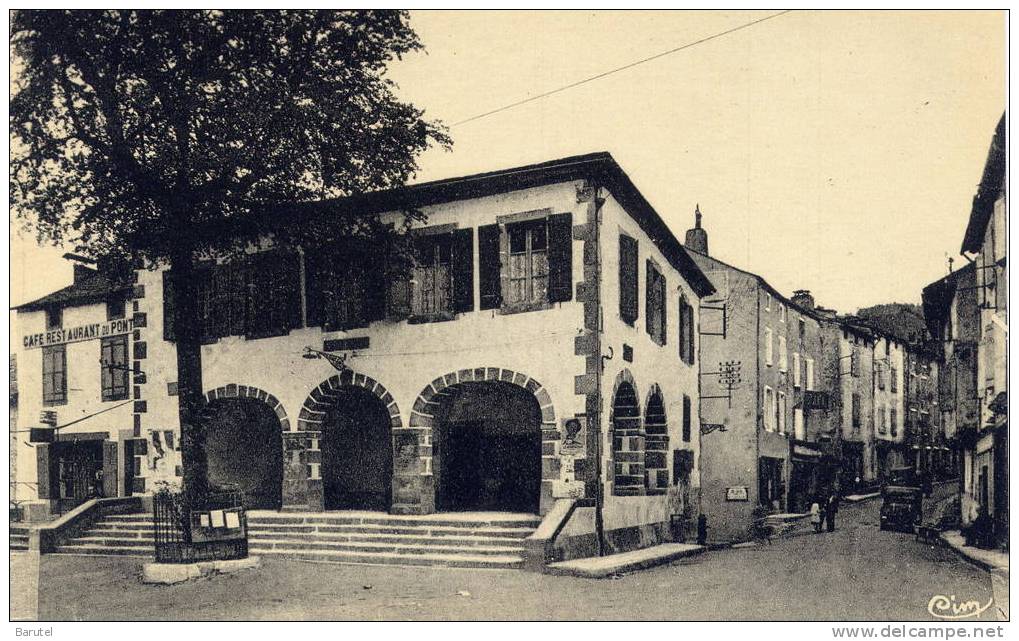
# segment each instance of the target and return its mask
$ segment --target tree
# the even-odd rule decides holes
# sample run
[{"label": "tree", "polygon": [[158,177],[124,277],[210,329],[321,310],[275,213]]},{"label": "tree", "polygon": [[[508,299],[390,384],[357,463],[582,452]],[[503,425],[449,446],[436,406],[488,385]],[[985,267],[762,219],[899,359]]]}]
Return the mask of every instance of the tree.
[{"label": "tree", "polygon": [[104,11],[17,11],[12,15],[11,40],[16,77],[9,109],[12,141],[11,200],[17,216],[43,240],[75,247],[109,265],[169,265],[179,288],[174,323],[177,353],[179,405],[185,487],[191,500],[200,502],[208,493],[203,429],[198,419],[203,394],[198,319],[192,279],[197,258],[238,251],[249,242],[269,235],[280,245],[307,246],[357,234],[377,241],[400,233],[368,217],[329,215],[328,198],[401,186],[417,170],[416,157],[432,144],[450,145],[443,127],[394,95],[395,85],[384,76],[388,62],[423,48],[403,11],[164,11],[108,10]]}]

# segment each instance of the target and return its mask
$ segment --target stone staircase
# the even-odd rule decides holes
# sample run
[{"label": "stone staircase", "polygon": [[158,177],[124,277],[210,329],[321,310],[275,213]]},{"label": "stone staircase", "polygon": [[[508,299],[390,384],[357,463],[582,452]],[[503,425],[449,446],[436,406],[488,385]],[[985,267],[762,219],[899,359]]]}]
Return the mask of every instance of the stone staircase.
[{"label": "stone staircase", "polygon": [[10,524],[9,529],[9,549],[12,551],[24,551],[28,549],[29,543],[29,527]]},{"label": "stone staircase", "polygon": [[[523,566],[524,539],[533,533],[540,522],[540,517],[528,514],[486,513],[460,513],[419,516],[404,516],[373,512],[283,513],[272,511],[248,512],[249,549],[252,554],[321,562],[483,568],[519,568]],[[154,531],[152,516],[147,514],[105,516],[83,535],[58,547],[57,553],[113,555],[152,557]]]}]

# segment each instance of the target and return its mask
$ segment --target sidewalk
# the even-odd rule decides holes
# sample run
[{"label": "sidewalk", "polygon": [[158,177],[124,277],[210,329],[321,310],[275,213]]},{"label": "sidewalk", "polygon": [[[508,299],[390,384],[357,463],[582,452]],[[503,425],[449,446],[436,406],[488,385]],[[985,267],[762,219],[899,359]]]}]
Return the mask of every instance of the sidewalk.
[{"label": "sidewalk", "polygon": [[668,543],[638,550],[601,557],[590,557],[549,564],[547,570],[548,574],[574,576],[586,578],[604,578],[617,574],[645,569],[704,552],[705,546],[690,544]]},{"label": "sidewalk", "polygon": [[1009,620],[1009,554],[996,550],[986,550],[964,545],[965,539],[959,530],[949,530],[941,533],[940,540],[957,554],[973,564],[989,572],[998,616],[1000,620]]}]

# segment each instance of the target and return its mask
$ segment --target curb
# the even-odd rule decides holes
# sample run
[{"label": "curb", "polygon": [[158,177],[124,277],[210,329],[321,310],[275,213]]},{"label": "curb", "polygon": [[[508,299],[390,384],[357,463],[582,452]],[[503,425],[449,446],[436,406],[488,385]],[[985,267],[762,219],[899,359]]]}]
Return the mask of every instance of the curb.
[{"label": "curb", "polygon": [[557,576],[570,576],[582,578],[601,579],[608,578],[614,575],[642,570],[667,564],[679,559],[697,555],[704,553],[708,549],[705,547],[674,552],[655,557],[624,563],[608,568],[587,569],[576,567],[556,566],[557,564],[546,566],[544,573]]},{"label": "curb", "polygon": [[954,546],[944,539],[939,531],[937,539],[940,546],[947,548],[953,552],[958,556],[972,565],[981,569],[989,573],[997,572],[1001,573],[1008,574],[1008,570],[1004,568],[997,566],[976,557],[968,555],[962,548]]}]

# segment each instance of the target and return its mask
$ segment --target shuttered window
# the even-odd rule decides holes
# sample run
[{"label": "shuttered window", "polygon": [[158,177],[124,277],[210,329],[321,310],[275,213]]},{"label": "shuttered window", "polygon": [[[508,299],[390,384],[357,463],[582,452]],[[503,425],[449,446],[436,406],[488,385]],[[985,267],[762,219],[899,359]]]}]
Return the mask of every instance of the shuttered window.
[{"label": "shuttered window", "polygon": [[794,438],[798,440],[806,440],[806,436],[804,418],[804,412],[802,408],[796,408],[794,411]]},{"label": "shuttered window", "polygon": [[898,375],[898,370],[894,367],[890,367],[890,391],[894,393],[898,392],[898,383],[897,379]]},{"label": "shuttered window", "polygon": [[682,438],[683,442],[691,442],[692,422],[691,399],[685,395],[683,397],[682,422]]},{"label": "shuttered window", "polygon": [[652,261],[648,260],[646,264],[646,331],[655,343],[662,345],[666,345],[666,283],[665,278],[656,267]]},{"label": "shuttered window", "polygon": [[767,327],[764,330],[764,348],[765,364],[769,366],[773,365],[774,351],[772,332],[771,328]]},{"label": "shuttered window", "polygon": [[778,401],[776,411],[776,422],[778,433],[783,434],[787,433],[786,432],[787,397],[785,393],[780,391],[777,395]]},{"label": "shuttered window", "polygon": [[779,362],[778,365],[780,371],[785,372],[788,370],[788,355],[787,344],[785,336],[778,336],[778,348],[779,352],[778,357]]},{"label": "shuttered window", "polygon": [[794,387],[801,387],[801,358],[799,352],[793,352],[793,383]]},{"label": "shuttered window", "polygon": [[763,396],[764,396],[763,409],[763,426],[766,431],[773,432],[775,428],[776,409],[774,392],[771,387],[765,386]]},{"label": "shuttered window", "polygon": [[631,326],[635,324],[638,316],[638,244],[636,240],[626,235],[619,235],[619,256],[620,316],[623,321]]},{"label": "shuttered window", "polygon": [[897,436],[898,432],[898,415],[897,408],[893,407],[890,411],[890,432],[893,437]]},{"label": "shuttered window", "polygon": [[855,428],[859,428],[861,424],[861,397],[859,393],[852,393],[852,405],[851,409],[852,425]]},{"label": "shuttered window", "polygon": [[479,227],[479,252],[482,264],[480,268],[482,300],[482,309],[499,307],[505,311],[526,311],[543,308],[548,304],[572,300],[572,213],[563,213],[542,218],[504,224],[504,236],[499,238],[500,261],[493,260],[492,251],[496,243],[488,235],[494,233]]},{"label": "shuttered window", "polygon": [[526,305],[539,304],[547,301],[549,273],[548,252],[548,231],[546,221],[542,220],[507,225],[507,230],[509,245],[508,288],[506,295],[506,302],[511,305]]},{"label": "shuttered window", "polygon": [[692,365],[695,361],[695,353],[694,332],[695,334],[693,308],[687,301],[686,296],[681,294],[679,308],[679,353],[682,361]]},{"label": "shuttered window", "polygon": [[809,357],[805,358],[805,389],[809,391],[814,391],[814,359]]},{"label": "shuttered window", "polygon": [[127,334],[101,339],[101,392],[103,401],[113,401],[127,399],[129,394],[128,339]]},{"label": "shuttered window", "polygon": [[383,268],[377,249],[362,239],[348,239],[321,248],[309,250],[306,255],[306,270],[308,317],[308,326],[321,326],[326,331],[344,330],[367,326],[371,321],[380,320],[386,315],[386,287]]},{"label": "shuttered window", "polygon": [[449,233],[428,234],[417,237],[414,241],[415,258],[410,289],[412,315],[420,319],[473,310],[473,233],[470,228]]},{"label": "shuttered window", "polygon": [[573,288],[572,277],[572,246],[573,242],[572,213],[567,212],[549,216],[548,221],[549,251],[549,271],[548,298],[550,303],[572,301]]},{"label": "shuttered window", "polygon": [[66,345],[56,345],[42,348],[43,403],[47,405],[64,404],[67,400]]}]

